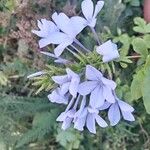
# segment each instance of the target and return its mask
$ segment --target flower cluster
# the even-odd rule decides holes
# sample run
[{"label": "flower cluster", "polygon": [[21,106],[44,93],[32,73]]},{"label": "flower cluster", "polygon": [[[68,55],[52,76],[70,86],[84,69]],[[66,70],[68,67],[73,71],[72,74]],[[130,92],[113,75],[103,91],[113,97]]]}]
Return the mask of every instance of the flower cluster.
[{"label": "flower cluster", "polygon": [[[32,32],[41,38],[39,41],[39,47],[42,48],[50,44],[58,45],[54,50],[54,54],[47,52],[40,52],[53,58],[54,58],[56,63],[61,63],[66,65],[67,63],[66,74],[54,76],[51,77],[57,87],[55,87],[48,96],[49,100],[53,103],[63,104],[67,105],[66,110],[58,116],[57,121],[62,122],[62,129],[67,129],[73,124],[76,129],[83,131],[85,126],[91,133],[96,133],[96,122],[100,127],[104,128],[108,126],[108,123],[100,115],[102,111],[108,112],[108,119],[111,126],[115,125],[120,121],[121,117],[125,120],[130,121],[135,121],[133,114],[134,108],[128,104],[119,99],[116,95],[115,91],[116,87],[116,83],[112,80],[108,79],[97,69],[92,65],[87,64],[80,74],[78,74],[68,67],[70,62],[64,58],[62,58],[64,50],[67,50],[72,53],[77,55],[80,51],[78,47],[86,53],[92,52],[86,48],[77,40],[77,36],[85,27],[89,27],[93,33],[98,45],[96,49],[97,54],[102,58],[103,63],[109,62],[119,57],[119,53],[117,49],[117,45],[110,40],[103,43],[99,39],[97,34],[94,28],[96,24],[97,16],[103,7],[104,1],[99,0],[96,5],[94,10],[94,5],[92,0],[83,0],[81,5],[82,11],[84,17],[76,16],[70,18],[63,13],[59,13],[59,14],[55,12],[52,16],[52,21],[44,19],[38,20],[38,26],[40,30],[33,30]],[[29,78],[45,74],[45,72],[41,71],[36,73],[29,76]]]}]

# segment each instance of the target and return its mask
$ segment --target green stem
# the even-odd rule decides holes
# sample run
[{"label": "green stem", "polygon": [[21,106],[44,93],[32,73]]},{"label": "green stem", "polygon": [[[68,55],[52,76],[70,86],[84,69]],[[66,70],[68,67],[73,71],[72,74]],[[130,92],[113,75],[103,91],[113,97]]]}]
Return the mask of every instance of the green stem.
[{"label": "green stem", "polygon": [[137,55],[139,56],[127,56],[126,58],[130,59],[137,58],[141,58],[141,56]]}]

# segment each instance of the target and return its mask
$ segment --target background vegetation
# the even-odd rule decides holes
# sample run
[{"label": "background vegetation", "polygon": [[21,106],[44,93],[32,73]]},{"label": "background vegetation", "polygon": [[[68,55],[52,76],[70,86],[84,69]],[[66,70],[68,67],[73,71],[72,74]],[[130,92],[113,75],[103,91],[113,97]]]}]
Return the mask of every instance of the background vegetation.
[{"label": "background vegetation", "polygon": [[[117,92],[120,98],[127,100],[127,102],[134,106],[136,121],[133,123],[123,122],[112,128],[103,129],[97,128],[97,135],[92,135],[86,130],[82,133],[77,131],[72,128],[66,131],[62,131],[59,124],[55,120],[63,107],[56,105],[55,106],[48,101],[47,96],[48,93],[51,88],[49,82],[50,77],[38,78],[33,83],[25,78],[30,74],[39,70],[46,69],[50,72],[56,69],[49,58],[45,57],[39,53],[36,37],[31,32],[31,30],[36,28],[36,20],[42,18],[49,18],[54,11],[62,11],[71,16],[75,14],[80,14],[80,4],[82,0],[16,0],[0,0],[0,150],[73,150],[71,149],[90,150],[150,150],[150,86],[150,25],[145,22],[143,18],[143,2],[140,0],[105,0],[105,6],[98,19],[97,32],[101,34],[103,41],[109,38],[118,43],[121,58],[120,59],[120,64],[115,64],[115,73],[116,81],[118,85]],[[95,43],[88,37],[93,35],[86,36],[87,32],[83,32],[83,34],[78,38],[89,47],[93,47]],[[44,65],[49,64],[47,67]]]}]

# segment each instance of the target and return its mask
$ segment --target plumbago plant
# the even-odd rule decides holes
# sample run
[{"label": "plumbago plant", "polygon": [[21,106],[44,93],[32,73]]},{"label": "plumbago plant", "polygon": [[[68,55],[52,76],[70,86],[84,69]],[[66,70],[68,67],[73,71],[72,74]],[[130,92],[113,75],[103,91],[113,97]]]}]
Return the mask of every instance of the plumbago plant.
[{"label": "plumbago plant", "polygon": [[[104,6],[104,1],[98,1],[95,7],[91,0],[84,0],[81,5],[82,11],[84,17],[79,16],[75,16],[70,18],[63,13],[59,13],[59,14],[55,12],[52,16],[52,21],[44,19],[38,20],[38,26],[40,30],[33,30],[32,32],[41,38],[39,41],[39,47],[43,48],[51,44],[58,45],[54,49],[54,53],[50,53],[49,51],[41,51],[41,53],[50,57],[55,60],[53,65],[48,65],[46,69],[42,71],[37,72],[28,76],[28,78],[32,79],[32,77],[35,81],[34,85],[42,85],[38,91],[39,92],[44,89],[51,92],[50,93],[47,98],[53,103],[61,104],[66,105],[66,109],[58,116],[57,121],[62,122],[62,129],[65,130],[73,125],[76,130],[82,131],[86,128],[92,133],[96,134],[96,122],[101,128],[106,128],[110,123],[110,126],[114,126],[119,123],[121,118],[128,121],[134,121],[135,119],[133,115],[134,108],[122,100],[119,99],[116,93],[116,89],[117,85],[115,82],[119,75],[115,75],[115,65],[124,59],[128,60],[126,55],[122,58],[118,57],[120,56],[118,50],[117,45],[110,40],[110,39],[104,42],[101,39],[97,34],[95,30],[96,23],[98,14]],[[83,28],[90,28],[97,43],[94,48],[90,50],[77,39],[77,35],[82,32]]]}]

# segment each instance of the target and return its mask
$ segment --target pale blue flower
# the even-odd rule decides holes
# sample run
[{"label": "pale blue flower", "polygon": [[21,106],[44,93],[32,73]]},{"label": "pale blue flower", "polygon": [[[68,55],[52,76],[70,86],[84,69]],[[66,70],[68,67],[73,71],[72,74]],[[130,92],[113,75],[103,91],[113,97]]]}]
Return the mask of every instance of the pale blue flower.
[{"label": "pale blue flower", "polygon": [[77,107],[80,99],[80,95],[78,95],[78,97],[76,99],[74,98],[71,99],[65,111],[66,112],[63,112],[58,116],[57,121],[62,122],[63,122],[62,125],[62,129],[65,130],[70,127],[71,124],[74,118],[74,116],[76,112]]},{"label": "pale blue flower", "polygon": [[73,119],[74,124],[74,128],[80,131],[83,131],[84,129],[84,128],[86,121],[87,114],[85,109],[86,103],[86,96],[83,96],[79,110],[74,114],[74,121]]},{"label": "pale blue flower", "polygon": [[62,129],[65,130],[70,127],[74,117],[75,111],[76,110],[72,109],[66,112],[61,113],[58,117],[56,121],[63,122],[62,125]]},{"label": "pale blue flower", "polygon": [[51,21],[45,19],[41,19],[41,21],[38,20],[38,26],[40,30],[32,30],[33,33],[42,38],[41,39],[40,41],[39,39],[39,44],[40,48],[42,48],[50,44],[61,44],[59,43],[63,42],[63,38],[59,38],[59,39],[58,41],[58,37],[62,36],[58,34],[60,34],[58,27]]},{"label": "pale blue flower", "polygon": [[[56,56],[60,56],[66,47],[72,44],[76,38],[76,37],[85,27],[86,26],[85,21],[82,17],[77,16],[70,18],[63,13],[57,14],[58,13],[54,13],[52,16],[53,21],[55,22],[58,28],[62,31],[60,36],[60,40],[62,38],[64,39],[63,42],[60,43],[54,50],[54,52]],[[58,39],[59,41],[59,36]]]},{"label": "pale blue flower", "polygon": [[84,29],[86,25],[85,23],[86,23],[84,19],[82,17],[76,16],[70,18],[63,13],[59,13],[59,14],[55,12],[52,16],[53,21],[56,23],[57,27],[71,39],[74,40],[77,34],[78,34]]},{"label": "pale blue flower", "polygon": [[110,106],[108,113],[108,118],[110,122],[110,125],[113,126],[114,126],[119,123],[119,122],[121,118],[121,113],[123,118],[123,119],[129,121],[135,121],[135,119],[132,113],[133,113],[134,109],[134,108],[125,102],[121,100],[119,100],[116,96],[116,102]]},{"label": "pale blue flower", "polygon": [[[61,14],[54,13],[52,16],[52,18],[56,24],[55,24],[51,21],[45,20],[47,19],[42,19],[40,22],[38,19],[38,26],[40,30],[39,31],[35,30],[31,31],[40,37],[42,38],[39,42],[40,49],[50,44],[54,44],[58,45],[54,50],[54,54],[58,57],[61,55],[66,47],[72,44],[75,38],[83,29],[86,26],[85,21],[82,17],[77,16],[70,18],[69,18],[63,13],[59,13]],[[59,31],[61,30],[62,32]]]},{"label": "pale blue flower", "polygon": [[74,114],[74,121],[73,119],[74,124],[74,128],[78,129],[79,131],[83,131],[85,126],[87,127],[87,128],[90,132],[95,134],[96,132],[96,122],[100,127],[104,128],[108,126],[104,119],[103,119],[98,115],[99,113],[100,112],[96,109],[94,109],[89,106],[90,107],[85,107],[86,102],[86,98],[84,96],[83,99],[81,103],[80,109]]},{"label": "pale blue flower", "polygon": [[69,95],[66,93],[67,94],[62,93],[61,89],[60,88],[56,88],[53,92],[52,90],[52,93],[48,95],[48,99],[53,103],[64,104],[68,104]]},{"label": "pale blue flower", "polygon": [[104,104],[105,100],[111,103],[115,103],[115,98],[113,94],[113,91],[116,87],[116,83],[114,81],[107,79],[104,77],[103,77],[102,73],[95,68],[89,65],[87,65],[86,68],[86,77],[87,81],[84,82],[79,85],[78,92],[82,95],[86,95],[90,94],[90,103],[89,101],[90,106],[94,108],[98,108],[102,106]]},{"label": "pale blue flower", "polygon": [[88,112],[86,123],[86,126],[90,132],[96,134],[96,128],[95,123],[97,123],[100,127],[104,128],[108,126],[105,120],[98,115],[99,113],[100,112],[96,109],[94,109],[90,107],[87,108]]},{"label": "pale blue flower", "polygon": [[84,97],[83,97],[80,108],[77,112],[77,106],[79,99],[79,97],[78,97],[73,107],[72,106],[73,102],[74,104],[75,99],[73,97],[72,99],[69,103],[69,104],[66,109],[65,112],[62,113],[58,116],[57,121],[62,122],[62,129],[65,130],[71,126],[71,123],[74,123],[74,128],[79,129],[77,130],[82,131],[84,130],[84,126],[88,127],[87,128],[90,132],[95,134],[96,132],[96,123],[101,127],[105,128],[106,127],[108,126],[106,122],[98,115],[99,113],[99,111],[90,107],[85,107],[86,102],[86,98]]},{"label": "pale blue flower", "polygon": [[61,92],[61,93],[66,94],[68,92],[74,97],[76,97],[77,96],[78,88],[80,82],[80,78],[78,74],[74,73],[71,69],[67,68],[66,70],[67,74],[65,75],[57,76],[53,76],[52,78],[55,83],[59,84]]},{"label": "pale blue flower", "polygon": [[94,26],[95,28],[96,22],[97,19],[96,18],[99,12],[100,12],[104,5],[104,1],[98,1],[95,7],[95,11],[94,9],[94,5],[92,1],[93,0],[84,0],[81,5],[83,14],[85,16],[86,20],[86,24],[91,27],[93,28]]},{"label": "pale blue flower", "polygon": [[118,52],[117,45],[115,44],[110,40],[97,47],[97,50],[96,48],[97,53],[98,53],[104,57],[102,58],[104,63],[111,61],[117,58],[119,58],[119,53]]}]

